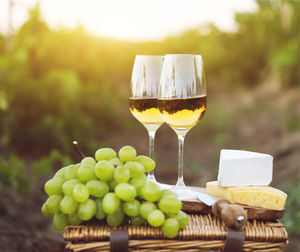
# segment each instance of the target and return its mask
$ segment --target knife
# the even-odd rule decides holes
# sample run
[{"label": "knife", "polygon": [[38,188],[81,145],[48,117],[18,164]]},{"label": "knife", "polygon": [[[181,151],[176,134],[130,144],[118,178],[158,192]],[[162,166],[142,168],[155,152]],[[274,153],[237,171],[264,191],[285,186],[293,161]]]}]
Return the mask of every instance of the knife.
[{"label": "knife", "polygon": [[231,204],[228,200],[216,197],[208,194],[204,192],[198,192],[198,199],[204,203],[205,204],[212,207],[212,212],[214,216],[221,218],[223,222],[227,228],[237,229],[241,229],[245,224],[247,220],[247,212],[243,207],[236,204]]},{"label": "knife", "polygon": [[209,206],[211,206],[217,201],[221,199],[221,198],[216,197],[208,194],[204,192],[198,192],[198,199],[204,203]]}]

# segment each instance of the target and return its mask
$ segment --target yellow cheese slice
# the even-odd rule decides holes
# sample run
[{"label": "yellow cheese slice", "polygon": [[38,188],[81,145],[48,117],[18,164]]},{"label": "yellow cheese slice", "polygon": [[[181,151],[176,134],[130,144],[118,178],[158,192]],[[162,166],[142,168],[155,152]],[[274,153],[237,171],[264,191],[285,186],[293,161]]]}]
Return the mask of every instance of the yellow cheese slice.
[{"label": "yellow cheese slice", "polygon": [[284,209],[285,203],[287,198],[287,194],[275,188],[268,186],[256,186],[234,187],[222,187],[218,186],[218,181],[211,181],[206,184],[206,189],[208,194],[218,197],[227,199],[233,203],[245,204],[250,206],[261,207],[276,210],[280,210]]}]

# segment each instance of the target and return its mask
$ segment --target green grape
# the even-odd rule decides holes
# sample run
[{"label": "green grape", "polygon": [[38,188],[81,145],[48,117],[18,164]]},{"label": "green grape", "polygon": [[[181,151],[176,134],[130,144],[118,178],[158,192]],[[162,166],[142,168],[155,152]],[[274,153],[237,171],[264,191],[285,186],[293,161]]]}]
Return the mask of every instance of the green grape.
[{"label": "green grape", "polygon": [[169,238],[173,238],[177,235],[179,230],[179,226],[178,221],[174,218],[169,218],[163,223],[163,227],[162,229],[165,236]]},{"label": "green grape", "polygon": [[119,183],[115,188],[115,192],[117,196],[121,199],[125,201],[130,201],[134,199],[136,195],[136,191],[134,187],[134,186],[131,185],[126,183]]},{"label": "green grape", "polygon": [[64,177],[66,181],[70,180],[78,178],[77,177],[77,173],[78,167],[75,165],[68,165],[70,166],[66,167],[65,166]]},{"label": "green grape", "polygon": [[134,217],[139,215],[140,203],[138,200],[134,200],[126,202],[123,205],[123,210],[127,216],[129,216]]},{"label": "green grape", "polygon": [[130,161],[134,161],[136,157],[136,153],[137,154],[135,149],[131,146],[125,146],[120,149],[118,155],[119,153],[119,157],[121,161],[126,162]]},{"label": "green grape", "polygon": [[145,202],[141,204],[140,209],[140,214],[144,219],[148,219],[147,218],[149,214],[150,213],[157,209],[156,205],[154,203],[150,202]]},{"label": "green grape", "polygon": [[48,212],[54,214],[60,211],[59,210],[60,203],[62,199],[62,195],[57,194],[53,194],[55,195],[52,195],[46,200],[45,205]]},{"label": "green grape", "polygon": [[114,167],[122,166],[123,164],[123,162],[117,157],[111,159],[108,161],[114,165]]},{"label": "green grape", "polygon": [[64,175],[64,174],[66,167],[62,167],[62,168],[58,170],[55,174],[55,176],[58,175]]},{"label": "green grape", "polygon": [[100,148],[102,149],[98,149],[95,154],[95,157],[97,161],[104,160],[110,160],[114,158],[116,158],[117,154],[113,149],[109,148]]},{"label": "green grape", "polygon": [[173,196],[177,197],[177,194],[174,192],[168,189],[166,189],[162,190],[162,192],[161,198],[162,198],[166,196]]},{"label": "green grape", "polygon": [[84,182],[94,179],[96,179],[94,168],[93,166],[87,165],[82,165],[78,168],[77,172],[77,176],[80,180],[80,181]]},{"label": "green grape", "polygon": [[112,214],[108,214],[106,217],[106,221],[109,226],[114,227],[119,226],[123,222],[125,215],[121,208],[119,208]]},{"label": "green grape", "polygon": [[177,197],[173,196],[166,196],[162,198],[161,198],[158,205],[160,209],[164,212],[168,214],[177,214],[180,210],[182,206],[182,204],[180,200]]},{"label": "green grape", "polygon": [[109,187],[106,182],[101,181],[97,180],[90,180],[86,185],[89,191],[90,196],[91,195],[99,198],[104,196],[105,195],[109,192]]},{"label": "green grape", "polygon": [[127,162],[124,166],[125,167],[130,171],[130,177],[133,178],[138,178],[144,175],[144,169],[143,165],[137,162],[133,161],[131,161]]},{"label": "green grape", "polygon": [[62,186],[62,190],[65,195],[72,195],[74,187],[78,184],[80,184],[80,180],[78,179],[71,179],[73,180],[66,181]]},{"label": "green grape", "polygon": [[143,155],[139,155],[141,156],[137,156],[135,160],[136,161],[142,164],[144,168],[145,172],[149,172],[153,170],[154,170],[155,166],[155,161],[148,157]]},{"label": "green grape", "polygon": [[150,225],[154,227],[158,227],[162,225],[164,223],[165,219],[165,217],[162,211],[160,210],[155,210],[151,212],[148,215],[147,220]]},{"label": "green grape", "polygon": [[55,173],[54,178],[57,178],[58,177],[64,180],[65,180],[65,171],[66,167],[64,167],[60,169]]},{"label": "green grape", "polygon": [[41,210],[42,214],[46,217],[53,217],[53,214],[48,211],[46,205],[46,204],[45,202],[42,206]]},{"label": "green grape", "polygon": [[147,181],[145,185],[143,186],[141,191],[141,195],[145,200],[149,201],[154,202],[159,200],[161,196],[161,192],[160,188],[157,184],[153,182]]},{"label": "green grape", "polygon": [[64,181],[65,181],[64,174],[62,173],[58,173],[60,174],[56,174],[53,176],[53,180],[54,179],[58,178],[63,180]]},{"label": "green grape", "polygon": [[109,183],[110,191],[113,191],[114,193],[115,188],[118,184],[118,182],[113,179],[113,181],[112,179]]},{"label": "green grape", "polygon": [[74,188],[73,190],[73,194],[72,194],[74,199],[78,202],[82,203],[86,201],[89,197],[89,191],[87,187],[85,185],[81,184],[77,184]]},{"label": "green grape", "polygon": [[97,210],[95,216],[97,219],[101,220],[105,218],[106,216],[106,214],[103,209],[102,204],[102,199],[96,199],[95,202],[97,206]]},{"label": "green grape", "polygon": [[64,180],[63,179],[59,177],[56,177],[49,180],[45,183],[44,188],[45,192],[50,196],[54,194],[61,194],[62,192],[62,185],[64,182]]},{"label": "green grape", "polygon": [[96,162],[94,158],[90,157],[86,157],[81,160],[81,165],[86,165],[94,167],[96,164]]},{"label": "green grape", "polygon": [[63,199],[61,200],[60,205],[60,211],[65,214],[70,214],[76,211],[78,204],[71,195],[65,195]]},{"label": "green grape", "polygon": [[131,217],[130,221],[131,225],[136,226],[140,226],[144,224],[145,224],[145,219],[143,218],[139,215],[137,216]]},{"label": "green grape", "polygon": [[186,227],[188,225],[189,221],[189,216],[184,212],[180,210],[178,213],[179,214],[173,215],[171,215],[169,216],[177,220],[179,224],[179,228],[182,229]]},{"label": "green grape", "polygon": [[105,195],[102,202],[102,207],[105,213],[109,214],[113,214],[120,206],[121,202],[117,195],[114,193],[110,192]]},{"label": "green grape", "polygon": [[72,225],[79,225],[82,221],[79,217],[76,211],[74,212],[73,213],[68,215],[68,222]]},{"label": "green grape", "polygon": [[95,169],[95,173],[97,177],[98,178],[103,181],[109,181],[113,179],[114,167],[109,161],[105,160],[100,160],[96,165]]},{"label": "green grape", "polygon": [[127,182],[130,178],[130,171],[124,166],[121,166],[117,167],[114,171],[114,175],[113,173],[114,179],[114,180],[118,182],[119,183]]},{"label": "green grape", "polygon": [[129,184],[133,185],[135,187],[136,191],[136,196],[140,196],[141,194],[142,187],[144,186],[147,180],[147,178],[145,174],[139,178],[133,178],[129,180]]},{"label": "green grape", "polygon": [[90,220],[96,213],[97,209],[97,206],[94,200],[90,199],[89,199],[83,203],[79,204],[77,213],[80,219],[84,221]]},{"label": "green grape", "polygon": [[62,213],[56,213],[53,218],[53,224],[54,228],[58,231],[62,231],[64,228],[64,227],[68,225],[68,216]]}]

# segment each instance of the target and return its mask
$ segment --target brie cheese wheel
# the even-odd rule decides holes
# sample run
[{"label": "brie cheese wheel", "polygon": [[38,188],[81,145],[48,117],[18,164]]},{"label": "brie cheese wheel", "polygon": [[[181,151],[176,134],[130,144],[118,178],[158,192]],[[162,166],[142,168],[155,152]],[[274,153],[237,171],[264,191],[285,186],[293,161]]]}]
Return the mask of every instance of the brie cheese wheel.
[{"label": "brie cheese wheel", "polygon": [[225,149],[221,150],[219,166],[218,181],[218,185],[224,187],[257,185],[262,186],[268,185],[272,182],[273,164],[273,158],[271,155],[253,152],[237,150],[228,150]]}]

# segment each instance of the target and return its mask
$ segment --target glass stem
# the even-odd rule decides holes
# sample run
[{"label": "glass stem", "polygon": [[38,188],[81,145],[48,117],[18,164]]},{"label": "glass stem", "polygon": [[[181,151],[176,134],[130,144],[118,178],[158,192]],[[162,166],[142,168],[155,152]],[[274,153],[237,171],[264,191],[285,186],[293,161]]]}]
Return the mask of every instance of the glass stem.
[{"label": "glass stem", "polygon": [[185,134],[181,134],[183,133],[179,134],[178,135],[178,179],[176,185],[176,189],[186,189],[186,188],[183,177],[183,160],[184,146],[184,142]]},{"label": "glass stem", "polygon": [[[149,157],[154,160],[154,143],[155,135],[156,131],[152,130],[150,130],[148,131],[149,139]],[[157,182],[156,181],[154,174],[154,170],[153,170],[149,172],[147,177],[149,181]]]}]

